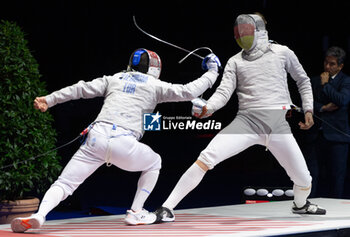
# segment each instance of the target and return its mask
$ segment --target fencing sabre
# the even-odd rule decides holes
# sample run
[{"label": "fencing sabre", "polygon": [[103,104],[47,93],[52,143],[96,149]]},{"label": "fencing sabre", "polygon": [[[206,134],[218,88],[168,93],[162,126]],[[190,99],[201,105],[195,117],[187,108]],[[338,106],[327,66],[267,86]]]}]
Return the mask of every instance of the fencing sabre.
[{"label": "fencing sabre", "polygon": [[188,53],[184,58],[179,61],[179,63],[182,63],[188,56],[192,55],[197,57],[203,60],[205,58],[195,53],[195,52],[202,49],[206,49],[210,51],[211,54],[212,52],[212,50],[210,48],[206,47],[201,47],[196,49],[192,51],[186,49],[171,43],[161,39],[145,31],[137,24],[135,14],[133,17],[134,26],[135,24],[136,28],[146,35],[156,40],[173,47],[178,49],[180,50]]}]

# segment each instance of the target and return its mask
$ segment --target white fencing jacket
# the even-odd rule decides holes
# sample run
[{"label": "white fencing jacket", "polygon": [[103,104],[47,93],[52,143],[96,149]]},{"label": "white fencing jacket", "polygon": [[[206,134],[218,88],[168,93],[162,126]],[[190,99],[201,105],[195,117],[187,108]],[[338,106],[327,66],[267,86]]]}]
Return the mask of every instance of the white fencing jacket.
[{"label": "white fencing jacket", "polygon": [[233,92],[237,90],[240,110],[249,109],[276,109],[289,108],[293,104],[290,97],[287,80],[287,73],[289,73],[296,82],[302,101],[302,107],[304,111],[313,111],[313,98],[310,80],[299,61],[294,52],[287,47],[281,45],[268,43],[266,50],[261,56],[252,60],[246,59],[244,50],[229,59],[226,65],[221,83],[215,92],[208,101],[207,107],[210,112],[214,112],[224,106],[229,100]]},{"label": "white fencing jacket", "polygon": [[144,133],[143,128],[143,114],[152,112],[158,103],[167,102],[184,101],[188,101],[193,99],[200,95],[215,83],[218,73],[212,70],[205,73],[198,79],[185,85],[179,84],[173,84],[159,80],[149,75],[137,72],[121,72],[111,76],[105,76],[93,80],[89,82],[81,81],[73,85],[54,92],[45,97],[49,107],[71,100],[83,98],[105,97],[103,106],[95,121],[102,121],[112,123],[134,132],[139,140]]}]

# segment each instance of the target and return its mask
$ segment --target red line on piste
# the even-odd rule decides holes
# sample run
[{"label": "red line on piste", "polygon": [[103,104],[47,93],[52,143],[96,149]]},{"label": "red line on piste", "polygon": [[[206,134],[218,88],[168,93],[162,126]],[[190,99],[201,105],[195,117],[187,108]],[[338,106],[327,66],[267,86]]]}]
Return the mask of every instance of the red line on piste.
[{"label": "red line on piste", "polygon": [[131,236],[133,235],[140,236],[205,236],[215,234],[232,234],[242,232],[254,232],[269,229],[283,229],[287,228],[316,225],[316,223],[294,221],[284,221],[264,219],[241,218],[235,217],[226,217],[210,215],[194,214],[177,214],[175,222],[152,225],[129,226],[124,224],[124,220],[122,218],[118,218],[111,220],[103,220],[87,221],[83,223],[77,222],[76,221],[62,224],[51,224],[45,225],[39,230],[31,230],[26,234],[36,233],[40,236]]}]

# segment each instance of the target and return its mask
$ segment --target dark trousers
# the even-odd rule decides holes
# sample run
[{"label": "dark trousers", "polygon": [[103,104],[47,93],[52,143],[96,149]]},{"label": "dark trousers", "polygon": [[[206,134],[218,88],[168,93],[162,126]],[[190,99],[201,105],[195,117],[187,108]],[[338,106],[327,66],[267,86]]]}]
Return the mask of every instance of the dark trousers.
[{"label": "dark trousers", "polygon": [[316,140],[311,143],[306,143],[302,144],[304,156],[312,177],[312,190],[310,196],[311,197],[343,198],[344,184],[346,175],[348,154],[349,144],[329,141],[324,138],[322,131],[320,131]]}]

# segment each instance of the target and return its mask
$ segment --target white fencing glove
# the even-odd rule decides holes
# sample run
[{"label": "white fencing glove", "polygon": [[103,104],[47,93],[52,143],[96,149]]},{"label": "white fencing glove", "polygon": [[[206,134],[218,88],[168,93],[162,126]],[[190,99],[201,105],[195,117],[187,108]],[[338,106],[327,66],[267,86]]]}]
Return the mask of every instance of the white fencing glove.
[{"label": "white fencing glove", "polygon": [[[193,104],[191,114],[192,112],[192,116],[198,117],[202,114],[203,110],[203,107],[206,106],[207,102],[207,101],[201,98],[196,98],[191,101]],[[211,116],[211,114],[207,114],[207,113],[203,115],[199,118],[205,118]]]},{"label": "white fencing glove", "polygon": [[218,69],[221,68],[221,63],[219,59],[215,54],[211,53],[204,58],[202,62],[202,68],[205,70],[213,70],[217,72],[218,72]]}]

